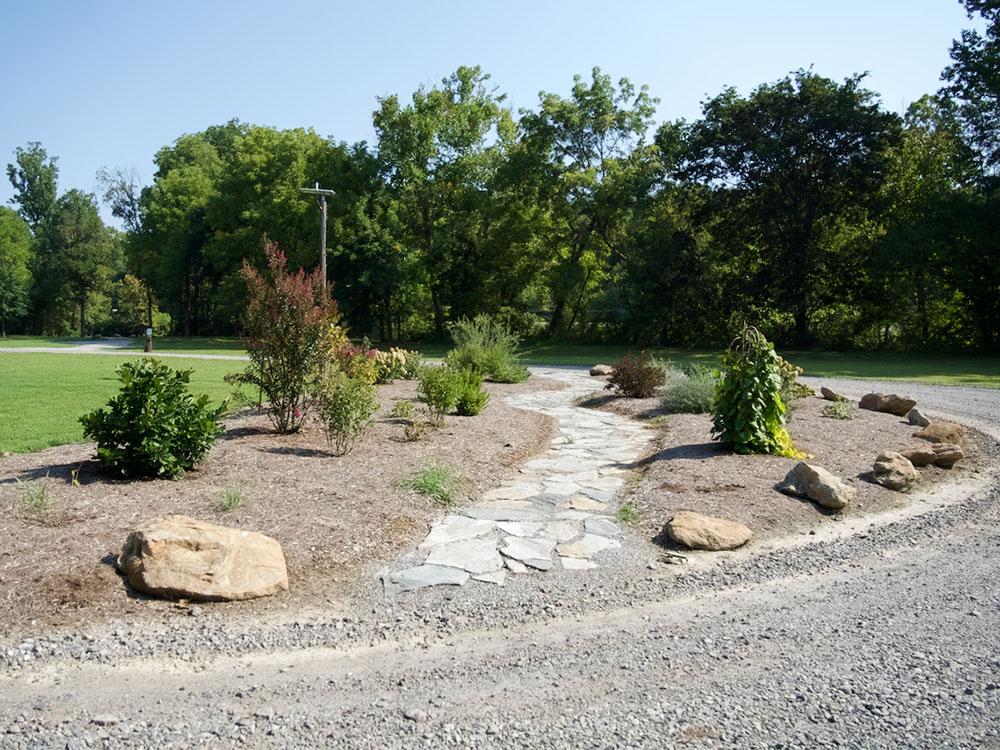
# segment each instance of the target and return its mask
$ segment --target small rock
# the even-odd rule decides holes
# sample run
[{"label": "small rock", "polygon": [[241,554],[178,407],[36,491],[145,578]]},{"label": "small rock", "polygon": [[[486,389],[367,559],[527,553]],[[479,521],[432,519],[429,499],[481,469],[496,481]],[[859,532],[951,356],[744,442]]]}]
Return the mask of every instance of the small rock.
[{"label": "small rock", "polygon": [[829,401],[847,401],[848,399],[844,396],[826,387],[821,387],[820,391],[823,398]]},{"label": "small rock", "polygon": [[595,377],[600,376],[609,376],[614,373],[614,368],[612,366],[605,364],[596,364],[590,368],[590,375]]},{"label": "small rock", "polygon": [[915,433],[915,437],[923,439],[933,443],[961,444],[964,440],[966,430],[964,426],[950,422],[935,422]]},{"label": "small rock", "polygon": [[419,709],[409,709],[403,711],[403,715],[404,719],[418,723],[422,723],[427,721],[427,713]]},{"label": "small rock", "polygon": [[935,455],[932,463],[936,466],[949,469],[953,467],[956,462],[964,458],[964,452],[960,445],[945,443],[935,443],[933,446],[933,451]]},{"label": "small rock", "polygon": [[714,551],[735,549],[746,543],[751,537],[752,533],[750,528],[742,524],[726,519],[704,515],[689,511],[680,511],[667,524],[667,535],[673,541],[690,548]]},{"label": "small rock", "polygon": [[856,490],[822,467],[804,462],[799,462],[775,488],[782,493],[804,497],[830,509],[839,510],[847,506],[856,496]]},{"label": "small rock", "polygon": [[909,424],[922,427],[928,427],[932,422],[918,409],[914,406],[906,415]]},{"label": "small rock", "polygon": [[933,463],[937,455],[933,446],[917,446],[901,450],[900,454],[912,463],[916,467],[924,467]]},{"label": "small rock", "polygon": [[916,406],[916,401],[912,399],[892,394],[868,393],[860,401],[860,408],[874,411],[890,413],[900,417],[904,416],[912,409]]},{"label": "small rock", "polygon": [[873,466],[873,476],[875,481],[886,488],[898,491],[907,491],[919,480],[920,476],[919,472],[907,458],[895,451],[886,451],[878,456]]}]

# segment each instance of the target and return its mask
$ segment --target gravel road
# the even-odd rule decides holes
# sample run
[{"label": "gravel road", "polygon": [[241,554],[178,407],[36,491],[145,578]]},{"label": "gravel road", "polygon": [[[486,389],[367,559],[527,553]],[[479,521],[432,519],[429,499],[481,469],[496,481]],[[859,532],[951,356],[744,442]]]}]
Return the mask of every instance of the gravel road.
[{"label": "gravel road", "polygon": [[[232,621],[206,607],[158,621],[116,623],[0,645],[0,746],[14,748],[209,746],[296,747],[986,747],[1000,748],[1000,478],[995,445],[991,461],[960,494],[941,488],[925,500],[930,511],[847,533],[802,538],[797,544],[649,569],[649,546],[627,545],[613,563],[587,574],[515,578],[506,587],[417,592],[385,601],[373,585],[358,592],[364,608],[298,613],[265,622]],[[875,387],[915,396],[931,415],[953,415],[1000,438],[1000,391],[888,384]],[[826,380],[821,382],[857,396],[873,384]]]}]

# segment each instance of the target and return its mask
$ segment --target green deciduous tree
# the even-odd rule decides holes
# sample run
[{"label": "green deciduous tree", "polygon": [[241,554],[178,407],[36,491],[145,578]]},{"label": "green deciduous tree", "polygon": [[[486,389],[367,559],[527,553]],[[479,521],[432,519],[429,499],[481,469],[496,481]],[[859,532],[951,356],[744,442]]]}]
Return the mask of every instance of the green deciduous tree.
[{"label": "green deciduous tree", "polygon": [[26,147],[17,147],[15,154],[15,162],[7,165],[7,174],[14,190],[14,196],[11,202],[18,206],[19,213],[28,224],[32,232],[37,234],[44,223],[51,215],[55,207],[57,195],[58,169],[55,157],[50,157],[39,142],[29,142]]},{"label": "green deciduous tree", "polygon": [[30,287],[32,279],[29,267],[32,255],[32,239],[28,225],[16,212],[5,207],[0,207],[0,337],[6,336],[6,327],[9,322],[16,320],[27,313]]}]

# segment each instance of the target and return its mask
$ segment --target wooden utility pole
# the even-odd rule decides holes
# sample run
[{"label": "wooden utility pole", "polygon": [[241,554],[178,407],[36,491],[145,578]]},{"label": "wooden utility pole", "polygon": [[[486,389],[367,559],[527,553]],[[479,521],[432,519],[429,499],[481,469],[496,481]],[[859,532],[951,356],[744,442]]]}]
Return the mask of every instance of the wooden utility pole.
[{"label": "wooden utility pole", "polygon": [[326,252],[327,226],[327,196],[335,195],[335,191],[328,189],[321,189],[317,181],[312,188],[301,188],[300,192],[316,195],[320,209],[320,238],[319,259],[322,282],[322,290],[325,296],[327,290],[327,275]]}]

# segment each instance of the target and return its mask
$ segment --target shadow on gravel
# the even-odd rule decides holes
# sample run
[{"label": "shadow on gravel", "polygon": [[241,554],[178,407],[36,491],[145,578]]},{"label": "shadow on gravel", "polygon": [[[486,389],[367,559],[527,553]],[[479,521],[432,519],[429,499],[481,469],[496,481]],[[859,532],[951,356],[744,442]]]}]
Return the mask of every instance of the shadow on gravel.
[{"label": "shadow on gravel", "polygon": [[291,446],[282,446],[278,447],[259,448],[258,451],[281,455],[285,455],[303,457],[324,457],[329,458],[335,455],[331,452],[317,449]]},{"label": "shadow on gravel", "polygon": [[725,448],[718,443],[710,442],[709,443],[689,444],[676,446],[660,451],[635,462],[634,467],[640,467],[647,466],[660,461],[673,460],[702,460],[714,457],[725,451]]},{"label": "shadow on gravel", "polygon": [[39,481],[56,481],[75,486],[92,484],[96,483],[117,484],[127,481],[118,476],[108,473],[98,461],[89,459],[81,462],[54,464],[38,467],[24,471],[12,478],[0,480],[0,486],[7,485],[14,485],[20,482]]}]

